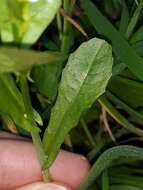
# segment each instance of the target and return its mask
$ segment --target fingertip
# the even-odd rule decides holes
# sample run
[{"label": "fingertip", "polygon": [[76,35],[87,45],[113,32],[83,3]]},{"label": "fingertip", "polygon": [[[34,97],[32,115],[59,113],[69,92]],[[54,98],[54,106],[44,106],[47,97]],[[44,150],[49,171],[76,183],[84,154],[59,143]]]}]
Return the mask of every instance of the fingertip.
[{"label": "fingertip", "polygon": [[[34,147],[32,143],[28,142],[14,140],[2,140],[0,144],[0,150],[1,154],[0,159],[0,185],[1,189],[15,189],[15,188],[26,184],[31,183],[42,180],[42,176],[39,163],[36,157],[36,153]],[[67,185],[74,189],[78,189],[78,188],[84,179],[88,172],[90,168],[90,165],[88,161],[83,156],[65,151],[60,151],[60,152],[56,160],[53,165],[50,169],[50,178],[54,181],[62,183]]]},{"label": "fingertip", "polygon": [[66,186],[66,185],[55,183],[50,183],[39,182],[35,183],[23,186],[23,187],[17,188],[14,190],[72,190],[71,188]]},{"label": "fingertip", "polygon": [[78,189],[80,185],[84,179],[86,175],[87,175],[90,168],[90,165],[87,159],[83,156],[78,154],[72,153],[65,151],[61,150],[56,160],[50,170],[50,175],[52,180],[53,179],[55,181],[59,181],[63,183],[65,183],[74,189]]}]

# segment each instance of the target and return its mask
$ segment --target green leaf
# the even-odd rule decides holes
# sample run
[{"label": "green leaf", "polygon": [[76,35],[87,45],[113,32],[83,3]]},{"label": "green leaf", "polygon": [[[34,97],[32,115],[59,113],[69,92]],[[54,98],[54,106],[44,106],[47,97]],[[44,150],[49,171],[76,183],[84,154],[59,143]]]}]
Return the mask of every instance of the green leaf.
[{"label": "green leaf", "polygon": [[143,25],[141,25],[139,29],[134,33],[130,41],[133,45],[134,44],[142,40],[143,38]]},{"label": "green leaf", "polygon": [[26,44],[31,44],[35,43],[40,36],[53,19],[57,11],[61,4],[61,0],[41,0],[33,1],[27,0],[29,1],[25,1],[13,0],[15,1],[7,0],[1,0],[0,2],[0,6],[3,14],[1,14],[0,19],[0,24],[2,41],[5,42],[20,42]]},{"label": "green leaf", "polygon": [[111,190],[141,190],[143,189],[138,187],[126,185],[112,185],[111,188]]},{"label": "green leaf", "polygon": [[129,115],[130,113],[130,117],[131,115],[133,119],[138,123],[142,124],[143,122],[143,114],[142,114],[138,112],[127,104],[121,100],[119,98],[109,91],[106,91],[106,95],[111,101],[119,106],[121,106]]},{"label": "green leaf", "polygon": [[61,0],[39,0],[35,3],[30,3],[29,14],[30,14],[29,23],[28,31],[25,34],[22,40],[22,43],[29,43],[33,44],[40,36],[42,32],[43,32],[53,19],[59,8],[61,4]]},{"label": "green leaf", "polygon": [[128,40],[132,34],[132,32],[133,32],[135,27],[137,23],[141,12],[143,8],[143,0],[141,0],[134,13],[128,26],[126,33],[126,35],[125,35]]},{"label": "green leaf", "polygon": [[94,38],[87,42],[83,43],[69,58],[68,62],[63,72],[58,94],[58,97],[55,105],[52,111],[49,125],[46,131],[43,139],[45,150],[48,156],[47,166],[46,164],[45,167],[49,167],[55,158],[59,150],[60,146],[64,140],[65,136],[72,128],[76,126],[82,113],[85,109],[89,108],[98,97],[105,92],[105,88],[109,79],[111,75],[113,61],[112,56],[112,51],[111,47],[108,43],[103,40],[98,39]]},{"label": "green leaf", "polygon": [[90,20],[92,24],[98,32],[106,37],[112,42],[113,48],[116,54],[124,64],[126,64],[131,71],[139,78],[143,81],[143,59],[137,55],[137,54],[135,51],[128,43],[123,37],[114,27],[101,13],[91,1],[89,0],[83,1],[85,0],[80,0],[81,2],[81,4]]},{"label": "green leaf", "polygon": [[[1,12],[0,19],[0,24],[1,38],[3,42],[10,42],[19,41],[20,35],[20,29],[21,31],[23,28],[23,27],[25,19],[23,17],[23,13],[22,15],[23,9],[27,3],[25,2],[18,3],[18,1],[16,0],[12,1],[8,0],[1,0],[0,3],[0,8]],[[20,28],[20,24],[21,26],[21,30]]]},{"label": "green leaf", "polygon": [[143,188],[142,176],[138,175],[140,174],[137,175],[134,175],[132,172],[132,175],[130,174],[127,175],[126,173],[126,175],[122,173],[122,174],[115,173],[112,177],[111,175],[111,183],[114,184],[122,184],[134,186],[139,188]]},{"label": "green leaf", "polygon": [[126,4],[126,1],[124,0],[119,1],[121,2],[122,7],[122,11],[120,23],[119,30],[124,36],[127,29],[129,20],[129,13],[128,8]]},{"label": "green leaf", "polygon": [[[1,101],[0,106],[2,108],[0,108],[3,112],[4,111],[8,112],[11,111],[13,115],[14,112],[13,109],[20,109],[23,108],[22,98],[20,93],[17,88],[12,77],[9,75],[1,74],[0,77],[0,97]],[[10,110],[8,106],[14,106],[12,107],[14,108]],[[7,105],[7,106],[5,105],[6,103]]]},{"label": "green leaf", "polygon": [[136,43],[132,46],[136,49],[135,50],[139,56],[140,55],[142,58],[143,56],[143,42],[141,41]]},{"label": "green leaf", "polygon": [[85,190],[89,189],[89,188],[97,178],[103,171],[111,166],[112,166],[113,162],[117,161],[116,160],[121,158],[124,162],[131,159],[138,160],[142,161],[143,159],[143,149],[133,146],[121,145],[123,146],[117,146],[109,149],[104,152],[97,160],[92,167],[84,183],[81,185],[80,190]]},{"label": "green leaf", "polygon": [[23,101],[21,94],[16,86],[14,81],[12,77],[10,75],[6,74],[0,74],[0,112],[3,114],[8,114],[14,121],[17,125],[26,130],[30,131],[29,125],[27,119],[23,116],[25,116],[25,113]]},{"label": "green leaf", "polygon": [[110,81],[108,85],[108,87],[112,93],[113,93],[127,104],[133,108],[143,107],[143,86],[142,82],[139,82],[135,80],[133,80],[119,76],[114,76]]},{"label": "green leaf", "polygon": [[50,102],[53,102],[55,99],[57,94],[58,86],[60,78],[62,72],[63,64],[63,60],[59,59],[59,60],[51,64],[48,64],[40,66],[34,68],[32,73],[32,77],[34,81],[34,84],[37,88],[40,93],[41,94],[46,97],[47,97]]},{"label": "green leaf", "polygon": [[47,64],[52,64],[59,61],[60,60],[65,60],[66,56],[60,53],[56,52],[41,52],[29,50],[14,48],[9,48],[3,47],[1,48],[0,49],[0,72],[19,72],[29,70],[34,66],[36,65]]}]

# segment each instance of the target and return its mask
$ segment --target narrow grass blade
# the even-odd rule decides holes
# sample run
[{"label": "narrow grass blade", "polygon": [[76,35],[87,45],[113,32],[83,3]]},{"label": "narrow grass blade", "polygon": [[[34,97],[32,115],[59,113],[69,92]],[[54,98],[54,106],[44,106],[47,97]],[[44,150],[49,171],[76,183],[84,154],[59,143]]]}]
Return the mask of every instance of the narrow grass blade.
[{"label": "narrow grass blade", "polygon": [[82,6],[85,11],[85,12],[89,18],[90,21],[97,31],[102,35],[103,35],[111,41],[113,46],[113,49],[122,62],[126,64],[131,71],[139,78],[143,81],[143,59],[137,55],[137,54],[134,50],[122,36],[114,27],[101,13],[96,7],[90,0],[80,0]]}]

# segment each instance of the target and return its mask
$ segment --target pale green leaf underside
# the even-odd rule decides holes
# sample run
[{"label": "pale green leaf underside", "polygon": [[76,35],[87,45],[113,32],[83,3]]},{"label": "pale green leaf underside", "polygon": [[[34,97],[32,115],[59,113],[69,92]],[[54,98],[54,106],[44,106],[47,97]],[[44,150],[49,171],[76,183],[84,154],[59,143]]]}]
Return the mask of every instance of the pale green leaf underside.
[{"label": "pale green leaf underside", "polygon": [[81,113],[86,109],[90,107],[93,103],[100,95],[104,93],[107,83],[111,75],[113,59],[112,58],[112,51],[111,47],[108,43],[103,40],[98,39],[94,38],[87,42],[83,43],[69,58],[68,62],[63,72],[58,94],[58,97],[55,105],[52,111],[51,116],[50,122],[45,134],[44,139],[44,144],[46,152],[49,156],[48,165],[50,165],[56,155],[59,148],[63,141],[65,136],[72,128],[76,126],[79,120]]},{"label": "pale green leaf underside", "polygon": [[34,66],[44,64],[52,64],[56,62],[58,62],[65,59],[66,57],[66,56],[60,53],[56,52],[41,52],[30,50],[21,49],[15,48],[9,48],[4,47],[0,48],[0,72],[4,73],[5,72],[19,72],[29,70]]},{"label": "pale green leaf underside", "polygon": [[50,23],[53,19],[57,11],[61,4],[61,0],[38,0],[32,1],[28,0],[26,1],[12,0],[14,1],[8,0],[0,0],[0,5],[2,13],[0,17],[1,38],[3,42],[21,42],[27,44],[31,44],[35,43],[45,29]]}]

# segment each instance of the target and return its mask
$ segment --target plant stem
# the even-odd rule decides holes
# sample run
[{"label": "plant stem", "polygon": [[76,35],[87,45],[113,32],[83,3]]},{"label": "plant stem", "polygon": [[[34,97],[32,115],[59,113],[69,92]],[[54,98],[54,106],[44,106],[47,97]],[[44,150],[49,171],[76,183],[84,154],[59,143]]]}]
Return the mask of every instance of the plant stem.
[{"label": "plant stem", "polygon": [[82,120],[81,118],[80,122],[82,127],[83,127],[84,131],[87,136],[89,141],[94,148],[96,145],[96,143],[90,132],[86,123],[83,118]]},{"label": "plant stem", "polygon": [[[45,159],[45,155],[42,142],[40,137],[39,132],[37,129],[37,125],[35,121],[34,120],[33,114],[33,110],[30,98],[28,85],[27,78],[27,74],[23,73],[22,75],[21,73],[20,80],[21,90],[23,98],[25,109],[25,113],[24,117],[27,118],[28,123],[30,130],[33,142],[35,146],[37,154],[37,156],[39,160],[41,167],[42,169],[43,167],[44,161]],[[47,176],[44,172],[43,174],[43,178],[45,182],[47,180]]]},{"label": "plant stem", "polygon": [[106,111],[103,106],[102,108],[102,112],[103,122],[105,126],[105,128],[107,131],[109,135],[113,142],[116,142],[116,140],[113,134],[111,128],[110,130],[110,126],[108,122]]},{"label": "plant stem", "polygon": [[59,32],[60,39],[62,39],[62,24],[60,12],[58,10],[56,17],[58,30]]},{"label": "plant stem", "polygon": [[[71,30],[70,32],[71,28],[70,23],[68,22],[66,18],[64,18],[63,33],[62,38],[61,51],[65,53],[68,53],[70,48],[71,38],[71,33],[70,35]],[[64,0],[63,3],[63,5],[64,9],[69,16],[71,16],[71,11],[72,13],[71,8],[71,1],[69,0]]]},{"label": "plant stem", "polygon": [[73,147],[71,139],[70,134],[67,134],[64,141],[65,145],[67,145],[72,151]]}]

